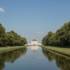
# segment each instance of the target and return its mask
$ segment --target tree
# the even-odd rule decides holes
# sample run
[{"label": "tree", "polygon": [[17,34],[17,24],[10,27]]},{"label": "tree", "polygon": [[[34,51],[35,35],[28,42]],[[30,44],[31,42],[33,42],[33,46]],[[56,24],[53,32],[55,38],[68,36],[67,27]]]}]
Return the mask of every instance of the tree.
[{"label": "tree", "polygon": [[0,25],[0,36],[5,34],[5,29],[2,25],[1,23]]},{"label": "tree", "polygon": [[58,29],[55,33],[49,32],[48,35],[45,36],[42,41],[42,44],[47,45],[60,46],[70,46],[70,22],[65,23],[60,29]]},{"label": "tree", "polygon": [[19,45],[17,46],[25,45],[27,42],[26,38],[22,37],[19,35],[14,31],[13,30],[9,32],[5,32],[5,28],[1,25],[3,24],[0,24],[0,46],[14,46]]},{"label": "tree", "polygon": [[22,37],[15,32],[13,31],[9,31],[11,32],[7,32],[8,41],[8,45],[19,45],[17,46],[22,45],[23,45],[27,43],[26,39]]}]

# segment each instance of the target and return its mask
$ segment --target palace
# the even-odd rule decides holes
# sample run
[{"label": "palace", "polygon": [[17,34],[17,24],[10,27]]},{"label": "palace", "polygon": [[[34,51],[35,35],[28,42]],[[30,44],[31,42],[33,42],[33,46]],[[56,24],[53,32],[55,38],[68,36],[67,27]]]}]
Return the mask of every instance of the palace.
[{"label": "palace", "polygon": [[40,46],[42,44],[40,43],[35,39],[34,39],[27,45],[34,46]]}]

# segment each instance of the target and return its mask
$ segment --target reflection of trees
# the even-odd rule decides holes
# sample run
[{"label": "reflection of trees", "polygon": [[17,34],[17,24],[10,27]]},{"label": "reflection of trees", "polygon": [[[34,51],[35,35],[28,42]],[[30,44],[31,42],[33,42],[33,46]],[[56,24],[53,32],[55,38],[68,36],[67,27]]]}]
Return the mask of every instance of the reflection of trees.
[{"label": "reflection of trees", "polygon": [[52,61],[53,59],[53,57],[51,53],[50,55],[48,50],[47,52],[47,49],[43,48],[42,50],[46,58],[48,58],[49,61]]},{"label": "reflection of trees", "polygon": [[13,62],[17,59],[24,54],[25,54],[27,49],[25,48],[21,49],[19,49],[9,52],[0,54],[0,70],[4,70],[3,69],[5,65],[5,62]]},{"label": "reflection of trees", "polygon": [[62,57],[64,56],[54,54],[46,49],[44,48],[42,49],[44,54],[48,59],[50,61],[55,60],[56,61],[56,65],[62,70],[70,70],[70,59],[67,59],[67,57]]}]

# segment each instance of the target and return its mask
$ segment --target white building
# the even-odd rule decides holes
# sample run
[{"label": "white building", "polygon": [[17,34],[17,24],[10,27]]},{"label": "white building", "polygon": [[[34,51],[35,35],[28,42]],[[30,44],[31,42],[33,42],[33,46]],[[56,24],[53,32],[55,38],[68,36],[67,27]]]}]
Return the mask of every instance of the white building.
[{"label": "white building", "polygon": [[29,43],[27,44],[30,46],[40,46],[42,44],[38,42],[38,41],[34,39]]},{"label": "white building", "polygon": [[37,41],[38,40],[33,39],[30,44],[30,45],[35,46],[40,46],[42,44]]},{"label": "white building", "polygon": [[29,44],[28,42],[28,46],[32,49],[30,50],[36,50],[41,46],[41,42],[40,44],[37,40],[33,39]]},{"label": "white building", "polygon": [[38,45],[38,41],[34,39],[31,41],[31,45],[34,45],[32,46],[37,45]]}]

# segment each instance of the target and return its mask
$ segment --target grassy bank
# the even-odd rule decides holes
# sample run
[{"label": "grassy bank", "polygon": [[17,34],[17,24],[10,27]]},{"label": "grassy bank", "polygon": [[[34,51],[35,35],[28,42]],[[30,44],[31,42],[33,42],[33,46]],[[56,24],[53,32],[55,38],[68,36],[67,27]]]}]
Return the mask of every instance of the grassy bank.
[{"label": "grassy bank", "polygon": [[25,46],[18,46],[14,47],[0,47],[0,53],[3,53],[11,51],[22,48],[25,48]]},{"label": "grassy bank", "polygon": [[48,46],[45,48],[51,51],[55,51],[53,52],[58,53],[65,55],[70,56],[70,48],[66,48],[54,47]]}]

